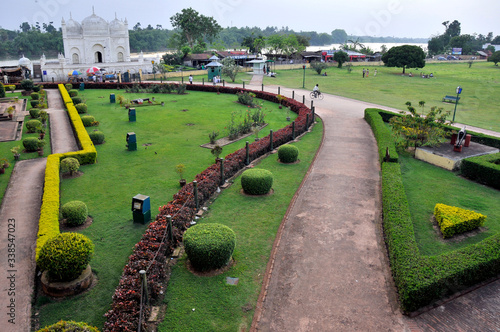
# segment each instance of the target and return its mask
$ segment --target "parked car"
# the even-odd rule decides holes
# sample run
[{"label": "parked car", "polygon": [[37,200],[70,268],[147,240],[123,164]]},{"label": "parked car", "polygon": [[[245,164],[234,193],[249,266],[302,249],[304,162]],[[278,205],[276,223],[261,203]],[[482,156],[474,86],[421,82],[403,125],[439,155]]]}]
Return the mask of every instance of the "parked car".
[{"label": "parked car", "polygon": [[447,58],[447,60],[458,60],[458,58],[452,55],[448,55]]},{"label": "parked car", "polygon": [[441,56],[436,59],[438,60],[446,60],[446,58]]}]

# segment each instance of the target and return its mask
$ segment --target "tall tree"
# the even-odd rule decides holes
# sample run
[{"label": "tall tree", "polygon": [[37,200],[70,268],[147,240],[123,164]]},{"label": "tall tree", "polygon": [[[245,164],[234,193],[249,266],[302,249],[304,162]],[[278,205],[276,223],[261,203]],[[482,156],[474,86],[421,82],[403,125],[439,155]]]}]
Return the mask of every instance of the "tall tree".
[{"label": "tall tree", "polygon": [[187,43],[192,49],[196,43],[202,42],[205,40],[212,42],[214,38],[218,35],[222,28],[213,17],[208,17],[200,14],[192,8],[182,9],[181,13],[177,13],[173,16],[170,19],[172,26],[180,30],[181,41]]},{"label": "tall tree", "polygon": [[338,68],[342,68],[343,63],[349,61],[349,57],[347,53],[343,51],[338,51],[334,53],[333,58],[338,64]]},{"label": "tall tree", "polygon": [[236,75],[238,74],[240,68],[236,63],[234,59],[230,57],[226,57],[221,62],[223,66],[222,67],[221,71],[222,75],[227,76],[231,78],[232,82],[235,82]]},{"label": "tall tree", "polygon": [[385,66],[390,67],[396,67],[403,68],[403,75],[406,68],[423,68],[425,65],[425,54],[423,50],[418,46],[410,45],[402,45],[404,46],[393,47],[386,53],[382,56],[382,60]]}]

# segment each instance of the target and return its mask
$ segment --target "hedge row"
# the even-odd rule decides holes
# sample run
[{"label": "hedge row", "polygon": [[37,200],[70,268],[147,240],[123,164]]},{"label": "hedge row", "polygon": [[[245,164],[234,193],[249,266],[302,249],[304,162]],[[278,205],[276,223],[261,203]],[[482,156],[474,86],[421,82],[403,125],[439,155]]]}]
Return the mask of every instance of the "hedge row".
[{"label": "hedge row", "polygon": [[81,151],[54,154],[48,155],[45,173],[45,178],[41,209],[39,221],[39,230],[37,235],[36,252],[37,259],[39,252],[47,240],[51,237],[59,234],[59,210],[60,204],[59,185],[60,177],[59,179],[60,163],[61,159],[68,157],[73,157],[79,160],[80,164],[88,164],[95,163],[97,157],[97,153],[93,144],[85,128],[81,122],[79,115],[72,103],[68,93],[63,84],[59,84],[58,88],[60,92],[67,109],[81,149]]},{"label": "hedge row", "polygon": [[[387,127],[386,123],[385,123],[381,114],[385,114],[383,110],[373,108],[369,108],[365,110],[364,118],[371,127],[374,134],[378,143],[379,159],[380,163],[382,163],[386,156],[386,151],[388,147],[389,158],[388,162],[398,162],[399,156],[397,152],[395,142],[392,133],[391,129]],[[387,115],[384,116],[388,119]]]},{"label": "hedge row", "polygon": [[461,166],[460,170],[462,175],[472,180],[500,190],[500,153],[495,154],[486,155],[475,157],[473,157],[462,160]]},{"label": "hedge row", "polygon": [[434,211],[434,215],[442,233],[444,238],[450,237],[454,235],[463,233],[477,228],[483,225],[486,218],[486,216],[470,210],[467,210],[439,203],[435,205]]},{"label": "hedge row", "polygon": [[[161,207],[155,221],[151,222],[142,238],[136,245],[123,272],[121,279],[113,297],[111,308],[106,314],[107,320],[104,326],[104,331],[136,331],[139,323],[140,295],[140,281],[138,271],[149,268],[147,274],[150,299],[157,299],[162,290],[164,294],[163,283],[166,277],[165,262],[167,257],[182,240],[182,235],[193,219],[196,212],[193,194],[193,182],[187,184],[177,193],[173,196],[173,200]],[[204,204],[217,190],[220,179],[220,163],[212,165],[195,177],[198,184],[198,196],[200,204]],[[227,156],[224,160],[224,178],[229,178],[245,167],[246,151],[242,148]],[[290,99],[283,101],[284,106],[290,106],[291,110],[298,114],[296,121],[295,131],[296,137],[308,129],[306,125],[306,115],[311,114],[311,110],[301,103]],[[249,156],[250,162],[270,151],[270,137],[267,136],[249,145]],[[292,140],[292,124],[273,133],[273,147],[276,148]],[[192,84],[186,87],[191,90],[228,93],[235,94],[243,90],[237,88],[205,86]],[[259,91],[251,91],[259,98],[275,102],[279,102],[275,94]],[[173,243],[165,236],[167,226],[167,215],[173,216]],[[145,307],[144,317],[148,317],[150,309]],[[107,87],[115,89],[118,85],[111,87],[111,83],[105,83]],[[159,254],[154,258],[160,246]]]},{"label": "hedge row", "polygon": [[60,203],[59,194],[60,178],[59,173],[61,154],[52,154],[48,156],[45,171],[45,180],[39,222],[39,228],[37,236],[36,251],[36,259],[38,259],[39,252],[47,240],[55,235],[59,234],[59,209]]},{"label": "hedge row", "polygon": [[397,287],[401,309],[405,312],[411,312],[423,307],[454,293],[495,276],[500,273],[500,234],[492,236],[476,244],[461,249],[437,256],[422,256],[419,251],[416,242],[411,218],[401,176],[400,164],[395,163],[382,163],[383,225],[384,233],[394,280]]}]

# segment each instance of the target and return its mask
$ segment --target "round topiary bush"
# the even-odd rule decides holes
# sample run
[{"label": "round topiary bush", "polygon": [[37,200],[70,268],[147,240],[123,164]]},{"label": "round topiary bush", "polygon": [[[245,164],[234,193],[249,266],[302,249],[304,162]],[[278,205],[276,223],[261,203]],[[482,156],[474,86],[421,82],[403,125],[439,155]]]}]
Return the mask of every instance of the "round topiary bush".
[{"label": "round topiary bush", "polygon": [[220,268],[228,264],[234,250],[236,242],[236,237],[234,232],[228,227],[221,224],[213,223],[211,224],[198,224],[188,229],[184,234],[183,240],[186,252],[193,268],[199,271],[206,271]]},{"label": "round topiary bush", "polygon": [[38,150],[39,144],[39,139],[35,137],[30,137],[23,139],[23,143],[22,141],[24,147],[27,152],[34,152]]},{"label": "round topiary bush", "polygon": [[284,163],[291,163],[296,162],[298,158],[299,150],[296,146],[288,144],[283,144],[285,145],[280,146],[278,150],[278,156],[280,161]]},{"label": "round topiary bush", "polygon": [[89,133],[89,136],[92,141],[94,145],[96,145],[104,143],[104,138],[105,140],[104,133],[101,131],[96,130]]},{"label": "round topiary bush", "polygon": [[88,265],[92,257],[94,250],[94,246],[91,240],[82,234],[74,233],[61,233],[49,239],[43,246],[39,253],[37,264],[43,272],[47,270],[51,281],[70,281],[76,279]]},{"label": "round topiary bush", "polygon": [[69,172],[70,174],[71,175],[79,169],[80,165],[78,159],[71,157],[66,157],[65,159],[61,160],[60,167],[62,172]]},{"label": "round topiary bush", "polygon": [[80,201],[72,201],[63,205],[62,210],[62,215],[68,225],[74,226],[78,226],[84,224],[88,216],[88,209],[85,203]]},{"label": "round topiary bush", "polygon": [[87,105],[84,103],[78,103],[80,104],[76,104],[75,107],[76,108],[78,113],[81,114],[87,113]]},{"label": "round topiary bush", "polygon": [[37,92],[33,92],[32,94],[31,92],[31,96],[30,94],[32,100],[39,100],[40,98],[40,94]]},{"label": "round topiary bush", "polygon": [[0,98],[4,98],[5,96],[5,88],[3,84],[1,82],[0,85]]},{"label": "round topiary bush", "polygon": [[23,79],[20,83],[21,88],[27,91],[33,90],[34,85],[32,80],[26,79],[24,81]]},{"label": "round topiary bush", "polygon": [[38,100],[31,100],[30,103],[31,107],[35,108],[39,106],[40,105],[40,101]]},{"label": "round topiary bush", "polygon": [[40,109],[35,108],[31,108],[29,111],[31,118],[35,119],[39,117]]},{"label": "round topiary bush", "polygon": [[70,97],[74,97],[78,96],[78,91],[75,89],[70,89],[68,92],[70,96]]},{"label": "round topiary bush", "polygon": [[36,129],[42,126],[42,122],[36,119],[33,119],[26,122],[26,128],[28,132],[28,133],[32,133],[36,132]]},{"label": "round topiary bush", "polygon": [[89,325],[83,322],[66,321],[62,321],[62,320],[56,323],[38,330],[37,332],[61,332],[65,331],[78,332],[99,332],[98,328]]},{"label": "round topiary bush", "polygon": [[82,116],[81,119],[84,126],[87,127],[92,126],[92,124],[95,120],[94,116],[88,115],[84,115],[86,116]]},{"label": "round topiary bush", "polygon": [[262,169],[252,168],[244,171],[241,177],[241,184],[243,189],[245,193],[253,195],[260,195],[267,194],[270,190],[272,186],[273,182],[273,176],[271,172],[267,170]]},{"label": "round topiary bush", "polygon": [[82,103],[82,98],[78,97],[72,97],[73,104],[78,104]]}]

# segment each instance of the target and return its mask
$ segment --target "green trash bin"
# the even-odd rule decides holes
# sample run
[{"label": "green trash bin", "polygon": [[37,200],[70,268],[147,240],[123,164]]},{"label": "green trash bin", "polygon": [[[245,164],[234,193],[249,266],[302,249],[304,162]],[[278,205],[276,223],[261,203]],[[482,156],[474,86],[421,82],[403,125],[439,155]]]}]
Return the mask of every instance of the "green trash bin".
[{"label": "green trash bin", "polygon": [[132,202],[133,220],[135,223],[139,223],[144,224],[150,221],[151,219],[150,197],[141,194],[137,194],[139,195],[134,196]]},{"label": "green trash bin", "polygon": [[110,94],[110,103],[115,103],[116,99],[115,98],[115,94]]},{"label": "green trash bin", "polygon": [[136,120],[136,112],[135,108],[131,108],[128,110],[129,122],[135,122]]},{"label": "green trash bin", "polygon": [[128,132],[127,135],[126,139],[127,141],[127,145],[128,151],[135,151],[137,150],[137,146],[136,135],[134,132]]},{"label": "green trash bin", "polygon": [[82,82],[81,84],[80,82],[79,91],[84,91],[85,84]]}]

